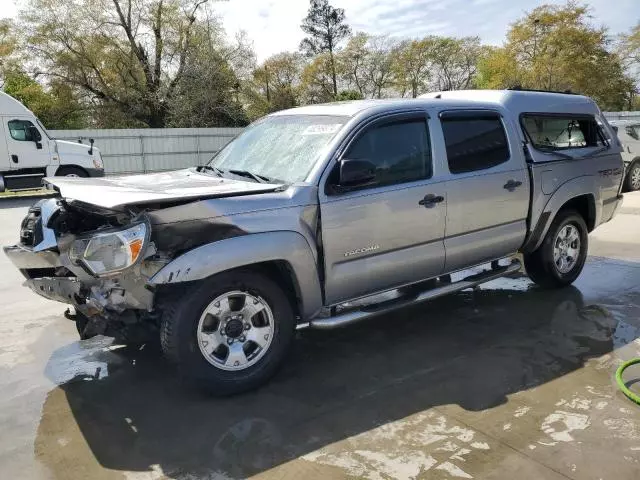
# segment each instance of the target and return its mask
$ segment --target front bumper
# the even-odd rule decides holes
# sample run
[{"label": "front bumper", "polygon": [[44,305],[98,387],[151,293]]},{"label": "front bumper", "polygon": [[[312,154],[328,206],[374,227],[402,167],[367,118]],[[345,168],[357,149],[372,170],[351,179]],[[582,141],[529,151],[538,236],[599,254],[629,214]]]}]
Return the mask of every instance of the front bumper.
[{"label": "front bumper", "polygon": [[100,168],[84,168],[87,172],[89,177],[104,177],[105,173],[104,169]]},{"label": "front bumper", "polygon": [[47,299],[80,307],[80,299],[81,284],[76,278],[56,277],[42,277],[44,278],[28,279],[24,285],[30,288],[35,293]]},{"label": "front bumper", "polygon": [[[119,314],[128,309],[151,310],[153,306],[154,293],[145,287],[147,278],[158,270],[161,266],[144,263],[116,277],[96,278],[85,275],[77,277],[71,272],[67,272],[69,276],[55,276],[55,269],[62,267],[66,268],[70,266],[61,261],[59,254],[53,251],[34,251],[19,245],[3,246],[4,252],[16,268],[20,270],[26,278],[24,285],[28,287],[35,293],[50,300],[72,305],[88,317],[98,315],[109,317],[113,314]],[[83,275],[78,266],[77,273]]]},{"label": "front bumper", "polygon": [[35,252],[19,245],[3,246],[3,251],[13,264],[17,268],[22,271],[32,269],[42,269],[53,268],[61,266],[59,255],[52,251]]}]

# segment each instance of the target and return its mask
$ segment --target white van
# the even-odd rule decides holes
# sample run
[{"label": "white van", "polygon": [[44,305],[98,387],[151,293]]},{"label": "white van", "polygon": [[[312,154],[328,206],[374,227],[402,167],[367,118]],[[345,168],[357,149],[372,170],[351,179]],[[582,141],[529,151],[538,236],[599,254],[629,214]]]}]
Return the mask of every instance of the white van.
[{"label": "white van", "polygon": [[91,145],[53,139],[33,113],[17,100],[0,91],[0,192],[6,190],[21,190],[40,187],[43,177],[58,176],[85,177],[104,176],[104,165],[99,150]]},{"label": "white van", "polygon": [[624,149],[622,154],[625,165],[625,182],[624,186],[626,191],[635,191],[640,190],[640,119],[630,120],[611,120],[610,123],[617,132],[619,139],[623,145]]}]

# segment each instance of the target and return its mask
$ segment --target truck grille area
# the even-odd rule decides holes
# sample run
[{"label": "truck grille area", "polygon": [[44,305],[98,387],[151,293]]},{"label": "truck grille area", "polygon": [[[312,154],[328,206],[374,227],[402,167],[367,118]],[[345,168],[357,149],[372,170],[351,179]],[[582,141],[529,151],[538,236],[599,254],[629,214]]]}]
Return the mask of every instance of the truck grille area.
[{"label": "truck grille area", "polygon": [[34,247],[43,241],[43,235],[41,211],[40,206],[34,206],[29,209],[28,214],[22,221],[20,231],[20,243],[25,246],[30,247]]}]

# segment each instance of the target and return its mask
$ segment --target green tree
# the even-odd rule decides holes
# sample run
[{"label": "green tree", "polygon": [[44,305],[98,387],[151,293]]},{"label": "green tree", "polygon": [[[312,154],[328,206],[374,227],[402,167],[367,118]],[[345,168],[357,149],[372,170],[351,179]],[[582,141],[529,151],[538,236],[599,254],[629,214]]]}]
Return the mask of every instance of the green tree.
[{"label": "green tree", "polygon": [[15,35],[15,28],[12,21],[9,19],[0,19],[0,72],[1,72],[8,68],[11,68],[16,50],[18,41]]},{"label": "green tree", "polygon": [[78,99],[76,94],[68,85],[55,81],[45,90],[42,85],[21,70],[14,69],[4,72],[4,83],[3,88],[4,92],[19,100],[37,116],[48,129],[79,129],[87,126],[86,110]]},{"label": "green tree", "polygon": [[366,64],[366,77],[371,85],[372,89],[370,96],[374,98],[382,98],[387,96],[388,90],[394,86],[394,57],[397,46],[397,42],[386,36],[381,36],[372,36],[369,41],[368,46],[370,52],[368,60]]},{"label": "green tree", "polygon": [[368,46],[370,36],[363,32],[359,32],[350,38],[345,48],[336,55],[337,71],[341,79],[345,82],[349,89],[356,90],[363,98],[370,90],[370,84],[366,72],[369,61],[370,53]]},{"label": "green tree", "polygon": [[324,53],[328,53],[328,65],[331,77],[334,97],[338,95],[337,71],[335,57],[335,53],[340,42],[347,37],[348,37],[351,31],[349,26],[345,22],[344,10],[339,8],[332,7],[327,0],[310,0],[310,5],[307,16],[303,20],[301,28],[307,37],[303,39],[300,45],[301,50],[309,57]]},{"label": "green tree", "polygon": [[355,90],[341,90],[336,97],[336,101],[345,101],[360,100],[364,98],[362,94],[359,91]]},{"label": "green tree", "polygon": [[640,109],[640,96],[637,94],[640,93],[640,22],[634,26],[628,34],[624,34],[620,36],[617,50],[624,67],[628,74],[633,80],[634,84],[630,95],[628,108],[631,110]]},{"label": "green tree", "polygon": [[482,46],[478,37],[453,38],[449,37],[438,37],[433,40],[433,45],[430,56],[435,75],[433,88],[438,91],[455,90],[472,88],[475,84],[478,64],[483,55],[487,53],[487,48]]},{"label": "green tree", "polygon": [[253,76],[254,84],[255,88],[266,101],[264,104],[265,109],[264,113],[295,107],[300,104],[300,93],[301,77],[304,66],[304,58],[298,53],[283,52],[278,54],[271,56],[255,69]]},{"label": "green tree", "polygon": [[[29,33],[28,46],[40,65],[42,74],[84,91],[92,102],[148,127],[162,127],[179,116],[170,112],[171,106],[180,105],[174,98],[184,92],[199,59],[199,42],[219,42],[221,29],[210,15],[201,15],[209,0],[78,0],[71,2],[61,2],[57,0],[29,0],[22,17]],[[203,74],[211,74],[205,67]],[[220,79],[219,75],[210,78]]]},{"label": "green tree", "polygon": [[507,35],[507,40],[503,47],[495,49],[480,63],[478,83],[482,88],[501,88],[519,85],[525,88],[580,92],[595,98],[602,108],[615,110],[623,108],[628,102],[631,81],[625,74],[618,56],[609,51],[610,43],[606,29],[595,27],[589,23],[589,8],[571,1],[564,5],[544,5],[535,9],[513,25]]},{"label": "green tree", "polygon": [[249,120],[241,102],[241,80],[236,72],[241,73],[244,66],[240,60],[243,56],[251,56],[252,52],[241,37],[235,45],[225,45],[220,37],[221,33],[214,23],[202,22],[194,25],[192,33],[192,46],[185,60],[183,74],[176,83],[174,92],[167,100],[167,111],[166,126],[179,128],[200,127],[241,127],[247,125]]},{"label": "green tree", "polygon": [[359,92],[362,97],[382,98],[393,85],[393,59],[396,42],[386,36],[375,36],[360,32],[351,38],[345,48],[336,55],[337,70],[345,87]]},{"label": "green tree", "polygon": [[303,103],[310,104],[331,102],[337,97],[334,92],[331,74],[331,60],[328,53],[321,53],[313,58],[313,60],[305,66],[301,76],[301,98]]},{"label": "green tree", "polygon": [[426,91],[432,75],[431,70],[435,37],[428,37],[420,40],[406,40],[400,43],[397,48],[394,55],[393,69],[395,84],[403,98],[408,92],[412,98],[416,98],[420,93]]}]

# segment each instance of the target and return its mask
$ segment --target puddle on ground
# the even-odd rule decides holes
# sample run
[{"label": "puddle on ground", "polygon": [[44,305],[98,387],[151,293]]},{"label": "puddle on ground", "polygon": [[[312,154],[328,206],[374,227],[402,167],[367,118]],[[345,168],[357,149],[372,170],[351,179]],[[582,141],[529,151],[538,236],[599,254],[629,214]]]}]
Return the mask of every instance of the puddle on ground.
[{"label": "puddle on ground", "polygon": [[[621,413],[617,407],[629,406],[618,398],[612,376],[621,354],[640,353],[640,285],[632,292],[598,294],[596,281],[589,280],[584,287],[542,292],[525,277],[496,279],[475,290],[465,291],[348,328],[330,332],[300,331],[290,357],[279,375],[261,390],[228,399],[204,398],[181,384],[157,351],[118,348],[110,338],[102,337],[63,344],[40,367],[47,379],[59,386],[47,394],[40,414],[25,435],[38,431],[27,455],[33,464],[33,453],[55,478],[98,478],[108,473],[129,478],[243,478],[277,469],[272,477],[311,478],[352,475],[376,478],[419,477],[428,471],[429,478],[480,476],[489,459],[496,468],[513,452],[504,448],[497,436],[520,439],[522,449],[534,456],[555,449],[587,448],[614,436],[626,449],[640,446],[634,413]],[[500,431],[484,436],[482,427],[468,426],[485,419]],[[615,271],[613,280],[624,278],[626,287],[640,275]],[[452,408],[465,419],[462,423],[447,417]],[[613,281],[605,275],[609,271],[599,265],[600,282]],[[531,478],[542,478],[537,472],[529,472]]]},{"label": "puddle on ground", "polygon": [[56,350],[51,356],[45,368],[45,376],[56,385],[61,385],[73,380],[101,380],[107,378],[111,369],[126,363],[122,357],[112,351],[122,347],[118,345],[113,346],[113,338],[97,336],[90,339],[77,341]]}]

